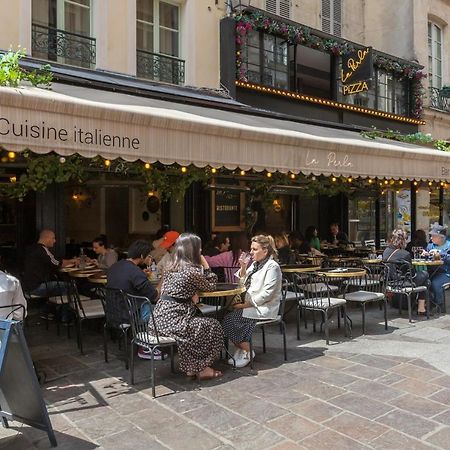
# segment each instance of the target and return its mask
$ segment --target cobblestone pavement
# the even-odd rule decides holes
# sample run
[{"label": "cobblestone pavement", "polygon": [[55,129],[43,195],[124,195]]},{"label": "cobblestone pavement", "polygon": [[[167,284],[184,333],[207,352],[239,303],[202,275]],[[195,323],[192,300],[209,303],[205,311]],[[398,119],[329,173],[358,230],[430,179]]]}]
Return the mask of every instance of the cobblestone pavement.
[{"label": "cobblestone pavement", "polygon": [[[450,316],[437,316],[411,324],[394,309],[389,309],[389,330],[384,330],[381,311],[374,307],[369,311],[367,335],[361,337],[360,312],[356,309],[349,310],[353,321],[353,339],[344,338],[343,330],[332,324],[330,346],[326,346],[322,334],[302,329],[302,341],[296,341],[294,314],[288,316],[288,362],[283,361],[281,336],[277,328],[271,329],[267,337],[267,354],[262,353],[260,335],[255,336],[256,350],[255,370],[246,368],[234,371],[222,364],[225,375],[219,380],[198,383],[178,374],[171,374],[169,361],[157,362],[157,400],[151,397],[148,361],[137,361],[136,386],[131,386],[116,343],[110,343],[112,354],[108,364],[103,359],[101,327],[89,327],[85,334],[85,355],[79,355],[74,338],[57,337],[54,326],[47,330],[32,317],[27,332],[32,355],[39,369],[46,372],[48,381],[42,388],[60,448],[75,449],[232,449],[386,449],[416,449],[435,448],[450,449]],[[49,448],[49,442],[44,432],[13,422],[10,429],[0,429],[0,448],[16,449]]]}]

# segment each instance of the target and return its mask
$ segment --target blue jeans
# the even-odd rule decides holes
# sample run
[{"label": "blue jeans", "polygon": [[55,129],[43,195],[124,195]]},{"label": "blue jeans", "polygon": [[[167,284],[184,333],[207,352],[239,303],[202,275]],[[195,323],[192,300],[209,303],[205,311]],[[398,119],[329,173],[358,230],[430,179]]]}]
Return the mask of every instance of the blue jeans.
[{"label": "blue jeans", "polygon": [[432,276],[431,283],[431,289],[434,295],[434,302],[439,305],[443,305],[444,301],[445,301],[444,294],[442,287],[444,284],[450,282],[450,275],[445,273],[442,273]]},{"label": "blue jeans", "polygon": [[45,282],[40,284],[37,288],[32,291],[31,290],[31,294],[42,296],[54,297],[56,296],[63,295],[67,294],[67,288],[65,283],[60,281],[51,281]]}]

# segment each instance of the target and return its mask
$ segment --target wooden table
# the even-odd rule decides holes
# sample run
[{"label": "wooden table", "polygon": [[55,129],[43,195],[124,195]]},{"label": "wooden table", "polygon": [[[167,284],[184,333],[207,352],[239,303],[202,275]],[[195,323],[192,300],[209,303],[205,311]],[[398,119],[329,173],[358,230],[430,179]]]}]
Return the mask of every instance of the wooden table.
[{"label": "wooden table", "polygon": [[299,264],[295,265],[284,265],[280,266],[283,273],[302,273],[313,272],[317,271],[321,269],[321,265],[305,264]]},{"label": "wooden table", "polygon": [[444,264],[445,263],[441,260],[421,260],[414,259],[413,258],[412,263],[414,266],[440,266]]},{"label": "wooden table", "polygon": [[366,275],[367,271],[362,268],[333,268],[329,269],[322,269],[317,271],[317,275],[330,278],[343,278],[362,277]]},{"label": "wooden table", "polygon": [[211,291],[199,292],[198,295],[201,298],[213,298],[226,297],[231,296],[238,295],[246,291],[245,287],[243,285],[231,283],[217,283],[215,291]]},{"label": "wooden table", "polygon": [[104,269],[94,268],[92,269],[86,269],[82,270],[80,269],[73,271],[68,272],[69,276],[77,278],[88,278],[93,275],[95,274],[104,273]]}]

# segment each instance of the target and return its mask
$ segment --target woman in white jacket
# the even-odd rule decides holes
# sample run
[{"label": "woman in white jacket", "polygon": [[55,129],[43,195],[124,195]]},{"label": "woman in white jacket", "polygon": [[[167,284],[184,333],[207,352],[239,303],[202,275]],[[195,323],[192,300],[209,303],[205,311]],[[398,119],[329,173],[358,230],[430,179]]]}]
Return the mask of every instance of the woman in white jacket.
[{"label": "woman in white jacket", "polygon": [[[280,267],[276,260],[277,252],[273,237],[264,235],[259,235],[252,238],[250,252],[254,261],[247,270],[247,261],[243,258],[239,259],[240,267],[237,275],[246,288],[245,301],[234,305],[234,311],[226,315],[223,322],[225,336],[233,342],[236,347],[234,358],[237,367],[243,367],[250,363],[250,339],[257,321],[276,318],[278,313],[281,298],[282,276]],[[233,364],[231,357],[228,363]]]}]

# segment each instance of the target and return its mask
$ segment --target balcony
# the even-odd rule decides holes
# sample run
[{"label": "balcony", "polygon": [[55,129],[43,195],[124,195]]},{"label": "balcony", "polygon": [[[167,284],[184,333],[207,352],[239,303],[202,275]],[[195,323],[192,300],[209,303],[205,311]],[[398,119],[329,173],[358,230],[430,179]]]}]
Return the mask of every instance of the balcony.
[{"label": "balcony", "polygon": [[94,69],[96,62],[96,39],[78,34],[36,24],[32,24],[32,53],[33,57],[45,59],[51,61],[55,61],[80,67]]},{"label": "balcony", "polygon": [[445,86],[441,89],[431,87],[429,91],[429,96],[430,102],[429,106],[438,110],[446,112],[450,112],[450,87]]},{"label": "balcony", "polygon": [[184,84],[185,78],[185,61],[175,57],[154,53],[142,50],[137,50],[137,76],[143,78],[173,84],[180,85]]}]

